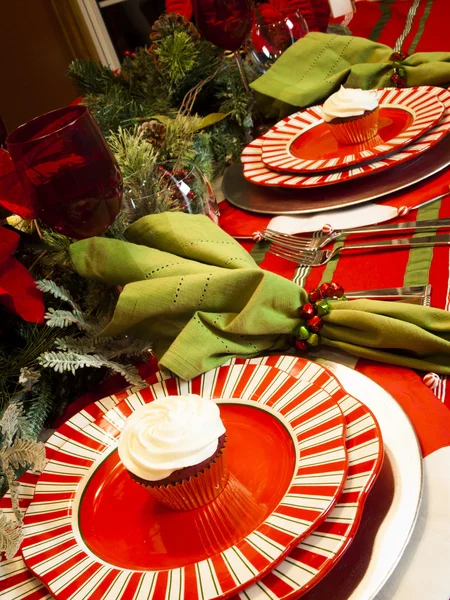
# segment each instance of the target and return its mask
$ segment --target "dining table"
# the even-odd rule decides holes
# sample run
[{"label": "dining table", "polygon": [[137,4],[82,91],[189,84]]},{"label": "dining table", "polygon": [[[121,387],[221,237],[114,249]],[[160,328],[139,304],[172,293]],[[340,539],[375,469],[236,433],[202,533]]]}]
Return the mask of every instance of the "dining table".
[{"label": "dining table", "polygon": [[[320,350],[320,358],[341,364],[370,378],[391,395],[408,416],[416,432],[422,456],[423,478],[422,498],[414,530],[401,558],[393,572],[376,596],[376,600],[448,600],[450,596],[450,434],[450,377],[441,374],[433,389],[426,385],[428,373],[354,357],[337,351]],[[256,235],[270,225],[276,215],[256,213],[241,209],[229,202],[225,195],[219,201],[219,227],[239,241],[261,268],[290,279],[309,291],[326,282],[335,281],[344,287],[346,294],[356,290],[431,285],[431,307],[450,310],[450,246],[356,252],[337,256],[321,267],[305,267],[270,253],[270,243]],[[355,3],[356,10],[347,24],[353,35],[368,38],[409,54],[421,51],[448,51],[450,7],[447,0],[361,0]],[[399,210],[394,222],[450,218],[450,195],[444,196],[450,190],[450,166],[425,180],[374,202]],[[51,597],[45,587],[18,566],[22,560],[19,553],[0,574],[0,600],[37,600]],[[115,395],[119,398],[125,383],[120,376],[113,376],[70,404],[54,426],[58,428],[79,411],[104,397]],[[303,596],[304,600],[344,600],[348,597],[345,585],[340,592],[339,581],[346,579],[345,560],[358,561],[357,550],[350,549],[333,577],[327,577]],[[32,498],[37,476],[27,472],[20,480],[20,507],[26,509]],[[153,359],[139,366],[141,376],[151,381],[158,369],[157,361]],[[7,512],[12,510],[10,495],[6,494],[0,501],[0,508]],[[13,575],[18,586],[2,591],[2,581],[10,581]],[[442,199],[418,208],[414,207],[442,194]],[[317,217],[323,226],[327,225],[327,215],[325,211]],[[407,214],[402,214],[402,206],[409,206]],[[367,240],[379,240],[375,234]]]},{"label": "dining table", "polygon": [[[364,374],[388,390],[409,416],[417,433],[423,457],[424,479],[423,497],[416,527],[400,563],[376,598],[380,600],[399,600],[414,599],[445,600],[450,597],[450,574],[447,566],[450,556],[450,380],[444,374],[432,391],[424,382],[427,373],[333,353],[331,358]],[[296,282],[309,291],[328,281],[338,282],[348,291],[432,284],[431,306],[446,310],[450,309],[450,251],[448,247],[400,249],[338,255],[325,265],[317,267],[304,267],[270,253],[270,242],[258,239],[257,233],[272,225],[274,216],[241,210],[224,199],[220,204],[220,226],[230,234],[238,238],[261,268],[277,273]],[[449,50],[445,21],[450,14],[450,6],[443,0],[357,1],[355,11],[348,25],[353,35],[364,37],[407,53]],[[412,208],[449,191],[450,169],[446,169],[418,184],[376,201],[380,205],[395,207],[399,212],[396,223],[426,219],[442,219],[450,217],[450,195],[417,209]],[[303,597],[309,600],[334,597],[323,581]],[[327,212],[318,214],[318,223],[327,224]],[[407,214],[401,216],[403,206],[411,207]],[[373,241],[381,239],[375,235],[363,241]],[[354,236],[347,236],[345,240],[351,242]]]}]

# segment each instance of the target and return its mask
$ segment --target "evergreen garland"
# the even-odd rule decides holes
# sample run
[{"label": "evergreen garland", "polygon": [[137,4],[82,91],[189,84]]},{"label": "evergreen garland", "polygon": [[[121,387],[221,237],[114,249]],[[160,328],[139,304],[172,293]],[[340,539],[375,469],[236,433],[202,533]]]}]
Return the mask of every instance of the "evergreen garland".
[{"label": "evergreen garland", "polygon": [[[149,46],[126,58],[118,72],[89,60],[77,60],[72,63],[68,73],[100,127],[117,161],[124,180],[123,209],[104,236],[123,239],[124,228],[146,214],[180,209],[180,204],[163,174],[181,169],[194,173],[196,168],[209,179],[221,174],[226,166],[238,157],[253,125],[252,107],[233,59],[202,38],[192,23],[174,14],[161,17],[153,27]],[[0,308],[0,497],[9,487],[16,522],[0,510],[0,552],[10,557],[14,555],[22,539],[17,476],[27,468],[42,469],[46,453],[38,439],[42,429],[63,412],[68,402],[83,394],[111,371],[122,375],[128,384],[139,386],[143,384],[131,359],[146,360],[150,349],[148,343],[125,336],[110,338],[99,335],[110,319],[119,291],[112,286],[82,279],[72,267],[69,250],[72,240],[35,221],[27,222],[13,216],[9,224],[21,233],[22,241],[16,255],[38,281],[38,287],[44,292],[47,310],[45,327],[28,323]],[[190,184],[195,194],[201,195],[201,183],[199,179]],[[246,63],[247,79],[252,80],[256,75]],[[76,375],[81,368],[84,376]]]},{"label": "evergreen garland", "polygon": [[[83,95],[83,102],[89,107],[108,141],[124,176],[125,188],[125,213],[121,227],[115,227],[112,235],[120,235],[126,225],[149,212],[179,209],[161,189],[161,181],[156,166],[176,161],[188,168],[196,164],[209,178],[221,174],[226,166],[238,156],[253,127],[252,107],[233,58],[200,37],[194,25],[179,15],[171,14],[163,16],[154,24],[150,38],[151,47],[138,49],[134,56],[125,57],[119,72],[114,72],[89,60],[75,60],[67,72]],[[144,135],[142,125],[156,119],[166,125],[164,137],[161,133],[156,140]],[[248,80],[252,80],[257,76],[249,64],[245,63]]]}]

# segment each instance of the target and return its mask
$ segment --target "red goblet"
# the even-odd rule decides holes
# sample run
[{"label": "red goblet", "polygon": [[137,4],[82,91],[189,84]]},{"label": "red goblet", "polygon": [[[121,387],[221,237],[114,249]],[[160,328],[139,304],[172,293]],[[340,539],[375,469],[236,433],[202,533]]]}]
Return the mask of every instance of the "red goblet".
[{"label": "red goblet", "polygon": [[237,62],[244,86],[248,92],[250,91],[245,75],[241,59],[238,50],[248,36],[252,26],[253,16],[250,0],[193,0],[193,9],[197,26],[202,35],[209,41],[215,45],[226,50],[234,51],[234,55]]},{"label": "red goblet", "polygon": [[120,209],[123,189],[122,178],[115,160],[95,121],[85,106],[78,105],[65,107],[38,117],[19,127],[8,136],[6,144],[21,183],[33,206],[35,214],[44,222],[57,231],[73,238],[85,238],[101,234],[112,224]]}]

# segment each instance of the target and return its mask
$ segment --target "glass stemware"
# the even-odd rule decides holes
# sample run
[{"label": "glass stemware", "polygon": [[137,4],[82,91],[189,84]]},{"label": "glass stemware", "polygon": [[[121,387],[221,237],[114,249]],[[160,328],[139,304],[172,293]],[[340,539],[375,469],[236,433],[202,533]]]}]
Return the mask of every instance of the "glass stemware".
[{"label": "glass stemware", "polygon": [[7,138],[6,145],[25,193],[32,203],[36,215],[45,223],[60,233],[76,238],[85,238],[103,233],[113,222],[120,209],[122,198],[122,178],[115,160],[95,121],[85,106],[78,105],[65,107],[40,116],[17,128]]},{"label": "glass stemware", "polygon": [[255,23],[252,33],[252,46],[250,50],[250,57],[259,71],[264,72],[279,58],[283,52],[298,40],[304,37],[308,32],[308,25],[299,10],[286,9],[278,12],[283,18],[270,22],[265,22],[261,19]]},{"label": "glass stemware", "polygon": [[193,8],[197,26],[202,35],[208,40],[215,45],[226,50],[234,51],[238,50],[245,40],[250,32],[252,21],[252,10],[249,0],[193,0]]},{"label": "glass stemware", "polygon": [[250,33],[253,19],[253,14],[250,0],[193,0],[193,9],[197,27],[203,36],[209,41],[220,48],[234,52],[234,56],[237,63],[244,87],[249,94],[250,90],[241,59],[239,49]]}]

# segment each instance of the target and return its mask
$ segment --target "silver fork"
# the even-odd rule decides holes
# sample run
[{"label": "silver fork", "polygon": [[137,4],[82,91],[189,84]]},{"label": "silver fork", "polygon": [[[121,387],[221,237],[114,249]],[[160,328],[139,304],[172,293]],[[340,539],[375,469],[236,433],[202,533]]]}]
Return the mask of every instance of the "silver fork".
[{"label": "silver fork", "polygon": [[425,231],[431,229],[450,228],[450,218],[437,220],[426,220],[384,225],[383,224],[372,226],[357,228],[335,231],[328,235],[322,235],[318,237],[303,237],[290,234],[281,233],[267,228],[261,232],[264,239],[283,247],[296,250],[311,249],[320,249],[341,237],[350,234],[365,234],[388,233],[394,232],[403,233],[409,230],[414,231]]},{"label": "silver fork", "polygon": [[327,263],[335,256],[339,253],[350,250],[374,250],[386,248],[389,249],[397,249],[430,246],[450,245],[450,234],[417,238],[398,239],[375,242],[371,242],[363,244],[352,244],[341,246],[330,251],[313,249],[294,250],[274,244],[270,248],[270,252],[275,255],[300,264],[304,266],[319,266]]}]

